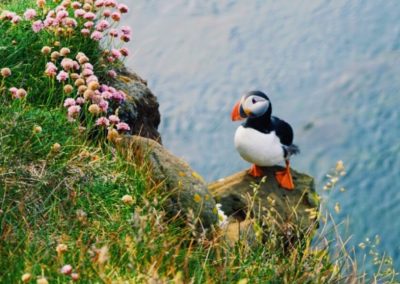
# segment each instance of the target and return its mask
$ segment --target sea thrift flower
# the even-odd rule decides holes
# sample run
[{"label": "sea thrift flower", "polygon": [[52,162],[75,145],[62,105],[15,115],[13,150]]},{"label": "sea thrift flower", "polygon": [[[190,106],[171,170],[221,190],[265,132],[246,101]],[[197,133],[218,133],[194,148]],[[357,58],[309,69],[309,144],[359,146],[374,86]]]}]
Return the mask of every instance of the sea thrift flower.
[{"label": "sea thrift flower", "polygon": [[72,93],[73,89],[73,86],[69,84],[68,84],[66,85],[65,85],[63,89],[65,94],[69,94]]},{"label": "sea thrift flower", "polygon": [[17,15],[13,17],[11,21],[13,24],[17,24],[21,21],[21,17]]},{"label": "sea thrift flower", "polygon": [[[88,83],[88,87],[89,89],[94,91],[98,89],[99,87],[99,83],[97,81],[93,81],[93,82]],[[86,69],[89,70],[91,69]]]},{"label": "sea thrift flower", "polygon": [[111,16],[112,12],[111,10],[107,9],[103,11],[103,15],[105,18],[109,18]]},{"label": "sea thrift flower", "polygon": [[119,117],[115,115],[110,115],[109,118],[110,123],[115,124],[119,123],[120,121]]},{"label": "sea thrift flower", "polygon": [[120,59],[122,56],[121,52],[120,51],[116,49],[112,49],[111,52],[112,56],[116,59]]},{"label": "sea thrift flower", "polygon": [[72,106],[75,106],[76,105],[76,101],[72,98],[69,98],[65,99],[64,103],[64,107],[68,108]]},{"label": "sea thrift flower", "polygon": [[44,7],[46,4],[46,0],[37,0],[36,3],[39,8],[44,8]]},{"label": "sea thrift flower", "polygon": [[110,70],[107,72],[108,76],[110,76],[112,78],[116,78],[117,76],[117,75],[116,71],[112,70]]},{"label": "sea thrift flower", "polygon": [[52,77],[56,75],[57,73],[58,68],[51,62],[49,62],[46,64],[46,68],[45,73],[47,76]]},{"label": "sea thrift flower", "polygon": [[9,90],[12,95],[13,98],[14,96],[14,99],[16,95],[18,90],[16,87],[11,87]]},{"label": "sea thrift flower", "polygon": [[95,92],[91,90],[88,90],[88,89],[84,91],[83,95],[85,100],[89,100],[93,98],[95,96]]},{"label": "sea thrift flower", "polygon": [[85,21],[84,26],[85,28],[90,29],[94,26],[94,22],[90,21],[86,22]]},{"label": "sea thrift flower", "polygon": [[68,265],[64,265],[60,270],[61,273],[65,275],[69,275],[71,274],[73,269],[71,265],[67,264]]},{"label": "sea thrift flower", "polygon": [[55,153],[58,153],[60,150],[61,149],[61,145],[58,143],[54,143],[51,148],[51,151]]},{"label": "sea thrift flower", "polygon": [[120,51],[121,54],[126,57],[127,56],[129,56],[129,50],[126,48],[121,48]]},{"label": "sea thrift flower", "polygon": [[94,68],[92,64],[90,63],[84,63],[82,66],[82,68],[87,69],[93,70]]},{"label": "sea thrift flower", "polygon": [[24,18],[27,20],[31,20],[35,18],[37,15],[36,10],[32,9],[27,9],[24,14]]},{"label": "sea thrift flower", "polygon": [[83,16],[84,19],[92,21],[93,20],[97,17],[96,16],[93,12],[86,12]]},{"label": "sea thrift flower", "polygon": [[68,73],[64,71],[60,71],[56,78],[57,78],[57,79],[59,82],[63,82],[67,80],[69,78],[69,74]]},{"label": "sea thrift flower", "polygon": [[64,58],[61,62],[61,66],[62,66],[64,70],[68,71],[74,68],[74,64],[72,59],[66,58]]},{"label": "sea thrift flower", "polygon": [[89,29],[82,29],[81,32],[82,35],[85,36],[89,36],[91,32],[90,31]]},{"label": "sea thrift flower", "polygon": [[30,273],[27,273],[23,274],[21,278],[22,282],[26,283],[30,281],[32,276]]},{"label": "sea thrift flower", "polygon": [[85,94],[83,93],[87,90],[87,86],[86,85],[82,85],[78,87],[78,94]]},{"label": "sea thrift flower", "polygon": [[100,113],[101,111],[100,107],[96,104],[91,104],[93,105],[90,105],[88,109],[90,113],[94,114],[96,115]]},{"label": "sea thrift flower", "polygon": [[33,132],[36,134],[38,134],[42,132],[42,127],[40,126],[36,126],[33,128]]},{"label": "sea thrift flower", "polygon": [[131,37],[127,35],[123,35],[125,34],[121,35],[120,39],[124,42],[129,42],[131,39]]},{"label": "sea thrift flower", "polygon": [[8,68],[2,68],[0,71],[1,76],[4,77],[8,77],[12,75],[10,74],[12,74],[10,69]]},{"label": "sea thrift flower", "polygon": [[116,127],[118,131],[129,131],[130,129],[129,125],[127,123],[121,122],[117,124]]},{"label": "sea thrift flower", "polygon": [[55,61],[60,57],[60,53],[56,51],[55,51],[51,53],[51,58],[54,62]]},{"label": "sea thrift flower", "polygon": [[99,105],[99,106],[103,112],[107,112],[109,105],[108,101],[104,100],[101,100],[98,105]]},{"label": "sea thrift flower", "polygon": [[99,31],[95,31],[91,34],[91,38],[96,41],[100,41],[103,37],[103,36]]},{"label": "sea thrift flower", "polygon": [[110,27],[110,25],[108,21],[106,20],[101,20],[96,26],[96,30],[101,32],[105,30]]},{"label": "sea thrift flower", "polygon": [[129,35],[127,36],[131,35],[131,28],[128,26],[122,26],[121,28],[121,32],[125,35]]},{"label": "sea thrift flower", "polygon": [[21,99],[26,97],[27,95],[26,89],[25,91],[23,88],[19,88],[21,89],[18,89],[15,95],[16,100],[17,99]]},{"label": "sea thrift flower", "polygon": [[81,109],[81,107],[77,105],[73,105],[75,106],[70,106],[68,109],[68,117],[71,121],[75,118],[76,118],[79,113]]},{"label": "sea thrift flower", "polygon": [[70,275],[72,280],[74,281],[78,281],[79,279],[79,274],[75,272]]},{"label": "sea thrift flower", "polygon": [[132,205],[134,202],[134,200],[132,196],[130,195],[124,195],[121,200],[122,200],[123,203],[127,205]]},{"label": "sea thrift flower", "polygon": [[35,283],[40,284],[48,284],[48,282],[46,278],[44,277],[42,277],[36,280],[38,281]]},{"label": "sea thrift flower", "polygon": [[90,76],[94,74],[92,70],[90,69],[84,69],[81,74],[86,77]]},{"label": "sea thrift flower", "polygon": [[128,13],[129,9],[127,5],[123,4],[119,4],[118,7],[118,9],[122,14],[127,13]]},{"label": "sea thrift flower", "polygon": [[85,3],[83,7],[83,9],[87,12],[91,11],[92,9],[92,5],[88,3]]},{"label": "sea thrift flower", "polygon": [[108,7],[116,7],[117,4],[115,0],[105,0],[105,6]]},{"label": "sea thrift flower", "polygon": [[121,17],[121,14],[118,12],[114,12],[113,14],[112,12],[111,18],[115,21],[117,22],[120,21]]},{"label": "sea thrift flower", "polygon": [[80,78],[75,81],[75,86],[79,87],[80,86],[84,85],[85,83],[84,79]]},{"label": "sea thrift flower", "polygon": [[77,9],[76,11],[75,9],[74,15],[76,18],[80,18],[84,16],[86,14],[85,10],[81,9]]},{"label": "sea thrift flower", "polygon": [[101,126],[108,127],[110,125],[109,120],[105,117],[101,117],[96,120],[96,124],[97,126]]},{"label": "sea thrift flower", "polygon": [[103,0],[98,0],[95,2],[95,6],[98,8],[103,7],[105,3],[105,1]]},{"label": "sea thrift flower", "polygon": [[58,12],[57,11],[56,18],[59,22],[60,21],[65,18],[68,17],[69,14],[68,13],[66,10],[62,10]]},{"label": "sea thrift flower", "polygon": [[81,105],[85,103],[85,102],[84,98],[80,97],[79,96],[76,100],[76,103],[79,105]]},{"label": "sea thrift flower", "polygon": [[113,37],[118,37],[119,34],[117,30],[116,29],[112,29],[109,31],[109,35]]},{"label": "sea thrift flower", "polygon": [[76,10],[77,9],[78,9],[82,6],[80,2],[74,1],[76,2],[71,3],[71,7]]},{"label": "sea thrift flower", "polygon": [[36,33],[37,33],[43,29],[44,27],[44,25],[42,21],[40,20],[33,22],[32,26],[32,30]]},{"label": "sea thrift flower", "polygon": [[[63,20],[64,25],[65,25],[70,28],[74,28],[77,27],[78,24],[76,20],[72,18],[67,18]],[[67,29],[67,31],[73,32],[73,30],[70,31],[70,29]]]},{"label": "sea thrift flower", "polygon": [[41,50],[42,53],[46,55],[50,54],[51,50],[51,47],[47,46],[44,46]]},{"label": "sea thrift flower", "polygon": [[92,75],[87,78],[86,79],[86,83],[89,84],[89,83],[94,81],[98,82],[98,80],[97,76],[93,75]]}]

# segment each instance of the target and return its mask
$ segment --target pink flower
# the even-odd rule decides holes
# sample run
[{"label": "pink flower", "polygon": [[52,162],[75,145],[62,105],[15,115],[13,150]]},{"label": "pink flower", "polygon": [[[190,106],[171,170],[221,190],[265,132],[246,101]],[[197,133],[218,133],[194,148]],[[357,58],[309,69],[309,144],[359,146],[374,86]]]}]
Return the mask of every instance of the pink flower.
[{"label": "pink flower", "polygon": [[90,76],[94,74],[93,71],[94,70],[88,69],[86,68],[85,70],[84,68],[81,74],[86,77]]},{"label": "pink flower", "polygon": [[108,59],[106,60],[110,63],[116,62],[114,61],[116,60],[115,57],[111,56],[110,56],[106,58]]},{"label": "pink flower", "polygon": [[116,71],[112,70],[109,70],[107,73],[107,75],[111,77],[112,78],[116,78],[117,76],[117,75]]},{"label": "pink flower", "polygon": [[110,17],[112,13],[111,10],[107,9],[105,11],[104,9],[103,16],[106,18]]},{"label": "pink flower", "polygon": [[48,62],[46,65],[46,67],[45,74],[50,77],[54,77],[57,73],[58,68],[51,62]]},{"label": "pink flower", "polygon": [[130,128],[128,124],[123,122],[119,122],[116,126],[117,130],[122,131],[129,131],[130,129]]},{"label": "pink flower", "polygon": [[17,93],[18,89],[16,87],[13,87],[9,88],[9,90],[13,97],[15,97]]},{"label": "pink flower", "polygon": [[27,9],[24,14],[24,18],[27,20],[31,20],[35,18],[37,15],[36,11],[33,9]]},{"label": "pink flower", "polygon": [[120,21],[121,17],[121,14],[118,12],[114,12],[113,14],[112,12],[111,18],[115,21],[117,22]]},{"label": "pink flower", "polygon": [[116,29],[112,29],[109,31],[109,35],[113,37],[118,37],[118,33],[119,34],[117,30]]},{"label": "pink flower", "polygon": [[96,120],[96,125],[99,126],[103,126],[108,127],[110,124],[109,120],[105,117],[101,117]]},{"label": "pink flower", "polygon": [[76,103],[79,105],[81,105],[85,103],[85,99],[81,97],[79,97],[76,99]]},{"label": "pink flower", "polygon": [[65,71],[68,71],[74,68],[74,64],[72,59],[66,58],[65,58],[61,61],[61,65]]},{"label": "pink flower", "polygon": [[61,11],[57,12],[56,17],[56,19],[60,21],[61,20],[67,17],[68,17],[68,12],[65,10],[59,10]]},{"label": "pink flower", "polygon": [[86,13],[86,11],[82,9],[78,9],[76,10],[75,10],[74,14],[76,18],[78,18],[83,17]]},{"label": "pink flower", "polygon": [[120,51],[116,49],[112,49],[111,52],[112,56],[116,59],[118,59],[122,57],[122,55]]},{"label": "pink flower", "polygon": [[121,32],[125,35],[130,36],[131,34],[131,28],[128,26],[122,26],[121,28]]},{"label": "pink flower", "polygon": [[68,108],[72,106],[76,105],[76,101],[72,98],[68,98],[66,99],[65,99],[64,103],[64,107]]},{"label": "pink flower", "polygon": [[110,27],[110,25],[108,21],[106,20],[101,20],[96,26],[96,30],[101,31],[101,32],[105,30]]},{"label": "pink flower", "polygon": [[95,2],[95,6],[98,8],[103,7],[105,3],[105,1],[103,0],[98,0]]},{"label": "pink flower", "polygon": [[118,124],[120,122],[120,118],[118,116],[114,115],[110,115],[109,117],[109,121],[113,124]]},{"label": "pink flower", "polygon": [[116,7],[117,4],[115,0],[105,0],[105,6],[110,7]]},{"label": "pink flower", "polygon": [[57,79],[59,82],[63,82],[67,80],[69,78],[69,74],[68,73],[64,71],[60,71],[56,78],[57,78]]},{"label": "pink flower", "polygon": [[127,35],[121,35],[120,39],[125,42],[129,42],[131,39],[131,37]]},{"label": "pink flower", "polygon": [[86,22],[85,21],[84,26],[85,28],[90,29],[94,26],[94,22],[90,21]]},{"label": "pink flower", "polygon": [[91,35],[91,38],[96,41],[100,41],[103,37],[102,33],[98,31],[94,31]]},{"label": "pink flower", "polygon": [[119,4],[118,7],[118,9],[122,14],[127,13],[128,13],[129,9],[127,5],[123,4]]},{"label": "pink flower", "polygon": [[85,36],[89,36],[90,34],[90,30],[88,29],[82,29],[81,32],[82,35]]},{"label": "pink flower", "polygon": [[65,18],[63,22],[66,26],[74,28],[77,27],[78,24],[76,20],[72,18]]},{"label": "pink flower", "polygon": [[99,105],[99,106],[103,112],[107,112],[109,104],[108,101],[104,100],[101,100],[98,105]]},{"label": "pink flower", "polygon": [[129,56],[129,50],[126,48],[121,48],[120,51],[121,54],[126,57],[127,56]]},{"label": "pink flower", "polygon": [[32,26],[32,30],[36,33],[37,33],[43,29],[44,27],[44,25],[42,21],[40,20],[33,22]]},{"label": "pink flower", "polygon": [[15,16],[11,19],[11,21],[13,24],[17,24],[21,21],[21,17],[17,15]]},{"label": "pink flower", "polygon": [[112,98],[112,94],[111,93],[107,91],[103,91],[101,95],[104,99],[108,99]]},{"label": "pink flower", "polygon": [[76,1],[72,3],[71,2],[71,7],[75,10],[80,8],[81,7],[81,3],[77,1]]},{"label": "pink flower", "polygon": [[84,19],[92,21],[93,20],[97,17],[96,16],[93,12],[86,12],[83,17]]},{"label": "pink flower", "polygon": [[88,69],[93,70],[94,68],[92,64],[90,63],[86,63],[82,65],[83,70],[84,69]]},{"label": "pink flower", "polygon": [[72,120],[74,118],[76,118],[79,113],[81,109],[81,107],[77,105],[73,105],[75,106],[70,106],[68,109],[68,118]]},{"label": "pink flower", "polygon": [[94,81],[98,82],[98,80],[97,76],[93,75],[89,76],[86,80],[86,83],[89,84],[89,83]]}]

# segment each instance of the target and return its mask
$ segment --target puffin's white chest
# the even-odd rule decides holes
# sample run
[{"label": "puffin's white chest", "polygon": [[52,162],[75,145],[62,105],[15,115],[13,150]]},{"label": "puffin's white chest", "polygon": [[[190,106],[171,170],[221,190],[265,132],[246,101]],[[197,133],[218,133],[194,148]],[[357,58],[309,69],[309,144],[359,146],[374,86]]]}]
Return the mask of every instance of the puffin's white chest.
[{"label": "puffin's white chest", "polygon": [[268,134],[262,133],[256,130],[251,128],[247,128],[240,126],[237,130],[235,134],[234,143],[237,150],[242,158],[247,161],[255,164],[259,166],[270,166],[278,164],[284,161],[284,155],[282,147],[279,138],[274,131]]}]

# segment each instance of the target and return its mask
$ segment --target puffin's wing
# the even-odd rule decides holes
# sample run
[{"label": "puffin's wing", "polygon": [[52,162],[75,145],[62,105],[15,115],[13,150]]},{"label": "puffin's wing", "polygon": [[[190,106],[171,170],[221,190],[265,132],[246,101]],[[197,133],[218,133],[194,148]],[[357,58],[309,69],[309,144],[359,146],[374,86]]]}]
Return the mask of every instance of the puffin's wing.
[{"label": "puffin's wing", "polygon": [[282,144],[288,146],[292,145],[293,141],[293,136],[294,136],[292,127],[286,122],[276,117],[272,117],[271,121],[276,134],[279,138]]}]

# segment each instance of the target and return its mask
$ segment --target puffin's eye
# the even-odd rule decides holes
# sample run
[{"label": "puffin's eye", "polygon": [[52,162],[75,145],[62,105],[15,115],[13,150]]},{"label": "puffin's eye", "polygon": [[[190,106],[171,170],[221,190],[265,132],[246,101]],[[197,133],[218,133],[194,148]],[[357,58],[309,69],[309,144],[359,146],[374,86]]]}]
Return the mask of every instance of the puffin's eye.
[{"label": "puffin's eye", "polygon": [[257,101],[253,96],[252,101],[253,104],[257,103]]}]

